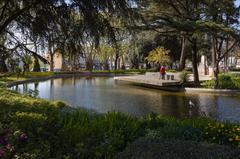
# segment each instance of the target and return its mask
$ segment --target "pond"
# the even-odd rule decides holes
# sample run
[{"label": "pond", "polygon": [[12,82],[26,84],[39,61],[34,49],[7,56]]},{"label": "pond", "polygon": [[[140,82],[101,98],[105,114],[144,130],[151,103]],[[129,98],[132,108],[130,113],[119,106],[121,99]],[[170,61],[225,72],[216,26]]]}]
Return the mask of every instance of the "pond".
[{"label": "pond", "polygon": [[[164,115],[173,116],[179,118],[185,118],[201,116],[206,116],[214,118],[218,120],[240,121],[240,96],[222,95],[217,95],[206,93],[193,93],[189,94],[182,92],[170,92],[147,88],[132,85],[129,83],[116,81],[112,78],[108,77],[72,77],[70,78],[61,78],[53,79],[41,82],[23,84],[12,87],[13,90],[16,90],[22,93],[27,93],[33,90],[38,93],[38,97],[51,100],[60,100],[65,102],[74,107],[81,107],[101,113],[105,113],[111,111],[117,111],[133,115],[138,117],[147,115],[153,112]],[[189,103],[193,103],[191,107]]]}]

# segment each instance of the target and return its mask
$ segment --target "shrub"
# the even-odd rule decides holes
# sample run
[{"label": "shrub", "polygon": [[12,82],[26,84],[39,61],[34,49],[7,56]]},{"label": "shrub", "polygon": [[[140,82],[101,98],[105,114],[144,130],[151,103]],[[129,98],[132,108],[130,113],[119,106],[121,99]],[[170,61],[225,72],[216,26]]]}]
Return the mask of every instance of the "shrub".
[{"label": "shrub", "polygon": [[214,81],[212,80],[207,81],[202,82],[202,84],[201,85],[205,88],[214,88]]},{"label": "shrub", "polygon": [[160,159],[158,158],[165,159],[235,159],[239,158],[240,153],[240,149],[233,149],[230,147],[214,145],[203,143],[173,139],[157,138],[159,139],[153,138],[141,138],[134,142],[134,143],[127,147],[127,149],[120,153],[114,158],[119,159],[125,158],[138,159]]},{"label": "shrub", "polygon": [[228,74],[220,74],[219,77],[219,88],[222,89],[235,89],[236,88],[234,82],[232,80],[232,76]]},{"label": "shrub", "polygon": [[208,123],[208,124],[203,131],[204,131],[204,138],[211,142],[217,143],[219,144],[232,145],[238,147],[240,147],[240,127],[238,126],[234,126],[230,124],[218,123]]},{"label": "shrub", "polygon": [[159,68],[150,68],[152,69],[147,69],[146,72],[159,72]]},{"label": "shrub", "polygon": [[[240,89],[240,75],[236,74],[232,74],[229,73],[225,74],[219,74],[219,88],[222,89]],[[204,82],[203,81],[202,85],[207,88],[214,88],[214,81],[212,80]]]},{"label": "shrub", "polygon": [[2,87],[6,87],[6,83],[1,81],[0,82],[0,89]]},{"label": "shrub", "polygon": [[186,84],[189,80],[189,72],[184,70],[184,71],[181,72],[179,76],[181,84]]},{"label": "shrub", "polygon": [[[8,144],[14,147],[14,153],[20,158],[30,158],[30,159],[45,158],[112,158],[118,153],[124,150],[131,143],[141,137],[153,138],[158,139],[158,138],[173,139],[192,140],[200,142],[206,142],[239,147],[240,126],[237,124],[222,123],[213,121],[208,119],[198,119],[178,120],[174,118],[161,116],[156,114],[152,114],[143,118],[137,118],[119,113],[114,112],[105,114],[97,114],[68,107],[63,102],[51,102],[40,99],[30,97],[26,95],[21,95],[14,91],[7,90],[6,88],[0,88],[0,139],[4,137]],[[27,135],[27,140],[23,142],[18,139],[20,135],[24,139]],[[0,149],[5,149],[7,144],[0,144]],[[8,151],[5,157],[13,154]],[[192,150],[197,151],[196,147]]]},{"label": "shrub", "polygon": [[178,71],[176,70],[174,70],[170,69],[165,71],[175,73]]},{"label": "shrub", "polygon": [[[139,121],[135,118],[118,113],[109,113],[105,115],[98,115],[94,114],[90,115],[84,111],[78,111],[65,115],[61,121],[63,126],[60,131],[61,145],[60,150],[63,145],[63,151],[67,153],[72,158],[110,158],[114,156],[117,152],[121,151],[125,148],[128,143],[139,137],[142,133]],[[68,146],[71,145],[71,147]]]},{"label": "shrub", "polygon": [[231,68],[230,71],[239,72],[240,72],[240,69],[238,68]]},{"label": "shrub", "polygon": [[127,69],[123,70],[119,69],[121,70],[94,70],[91,72],[96,73],[106,73],[121,74],[126,74],[137,73],[141,73],[142,74],[146,72],[146,70],[142,69]]}]

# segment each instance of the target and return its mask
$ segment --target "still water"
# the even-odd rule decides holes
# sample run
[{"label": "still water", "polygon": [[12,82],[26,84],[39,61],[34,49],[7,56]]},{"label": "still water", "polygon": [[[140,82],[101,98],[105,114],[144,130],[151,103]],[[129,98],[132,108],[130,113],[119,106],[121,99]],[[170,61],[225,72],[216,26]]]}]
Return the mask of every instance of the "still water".
[{"label": "still water", "polygon": [[[41,82],[24,84],[12,87],[13,90],[16,90],[22,93],[26,93],[30,90],[37,90],[38,94],[38,97],[46,99],[63,101],[74,107],[81,107],[101,113],[105,113],[111,111],[118,111],[136,116],[144,116],[153,112],[164,115],[173,116],[179,118],[184,118],[200,116],[206,116],[214,118],[218,120],[240,121],[240,96],[221,95],[217,95],[206,93],[193,93],[189,94],[181,92],[169,92],[135,86],[128,83],[116,81],[112,78],[102,77],[94,77],[90,78],[84,77],[74,77],[70,78],[61,78],[49,80]],[[194,104],[190,107],[190,100]]]}]

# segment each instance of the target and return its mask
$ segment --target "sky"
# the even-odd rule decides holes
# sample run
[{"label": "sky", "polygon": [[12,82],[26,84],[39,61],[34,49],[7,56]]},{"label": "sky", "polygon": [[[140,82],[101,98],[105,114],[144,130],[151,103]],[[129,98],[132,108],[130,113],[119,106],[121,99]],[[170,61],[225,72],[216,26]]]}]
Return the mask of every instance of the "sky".
[{"label": "sky", "polygon": [[236,0],[235,4],[238,6],[240,5],[240,0]]}]

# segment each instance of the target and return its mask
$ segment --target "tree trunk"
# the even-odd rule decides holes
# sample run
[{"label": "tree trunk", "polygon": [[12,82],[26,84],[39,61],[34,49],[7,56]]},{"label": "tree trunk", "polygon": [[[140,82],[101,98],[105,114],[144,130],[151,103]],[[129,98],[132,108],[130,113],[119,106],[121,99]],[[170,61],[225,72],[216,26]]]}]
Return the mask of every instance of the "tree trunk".
[{"label": "tree trunk", "polygon": [[[34,61],[33,72],[41,72],[40,63],[39,65],[39,60],[35,54],[33,54]],[[35,52],[37,55],[38,50],[37,43],[35,40],[34,43]]]},{"label": "tree trunk", "polygon": [[217,50],[215,46],[216,44],[216,40],[217,39],[213,38],[213,44],[212,59],[213,66],[214,80],[214,87],[216,90],[219,86],[219,81],[218,77],[219,69],[219,64],[217,60]]},{"label": "tree trunk", "polygon": [[[131,60],[130,58],[131,62],[131,68],[134,69],[138,69],[139,67],[139,62],[137,58],[137,56],[134,56]],[[147,65],[147,62],[146,63]]]},{"label": "tree trunk", "polygon": [[194,78],[194,84],[195,86],[199,86],[200,84],[198,71],[197,56],[197,51],[198,53],[197,48],[197,39],[194,38],[192,42],[192,50],[193,48],[192,53],[192,65],[193,69],[192,67]]},{"label": "tree trunk", "polygon": [[0,58],[0,72],[4,73],[8,72],[8,69],[4,59],[1,57]]},{"label": "tree trunk", "polygon": [[54,57],[53,53],[50,53],[50,70],[51,72],[54,71]]},{"label": "tree trunk", "polygon": [[117,67],[117,69],[121,69],[121,60],[122,59],[118,58]]},{"label": "tree trunk", "polygon": [[25,72],[30,72],[30,65],[28,63],[24,63],[23,68],[23,74],[24,76]]},{"label": "tree trunk", "polygon": [[124,70],[126,69],[125,63],[124,56],[122,56],[121,61],[121,69]]},{"label": "tree trunk", "polygon": [[[224,72],[228,72],[228,56],[229,58],[228,53],[229,55],[228,51],[225,55],[224,60]],[[229,41],[227,38],[226,43],[226,50],[230,49],[229,48]]]},{"label": "tree trunk", "polygon": [[33,72],[41,72],[41,70],[38,58],[35,56],[34,57],[34,61]]},{"label": "tree trunk", "polygon": [[104,65],[104,70],[109,70],[109,67],[108,60],[105,60]]},{"label": "tree trunk", "polygon": [[119,52],[117,48],[116,55],[114,63],[114,69],[117,70],[118,68],[119,54]]},{"label": "tree trunk", "polygon": [[50,39],[48,43],[49,54],[50,60],[50,65],[49,63],[50,67],[50,71],[53,72],[54,70],[54,51],[51,49],[53,49],[52,45],[53,46],[51,42],[50,43]]},{"label": "tree trunk", "polygon": [[218,62],[216,62],[214,68],[214,87],[215,89],[219,88],[219,76],[218,78],[219,70],[219,66]]},{"label": "tree trunk", "polygon": [[182,43],[181,54],[179,67],[179,71],[181,71],[185,69],[185,64],[186,54],[185,50],[186,40],[184,36],[182,39]]},{"label": "tree trunk", "polygon": [[91,71],[93,70],[93,61],[91,57],[90,57],[86,59],[86,70]]}]

